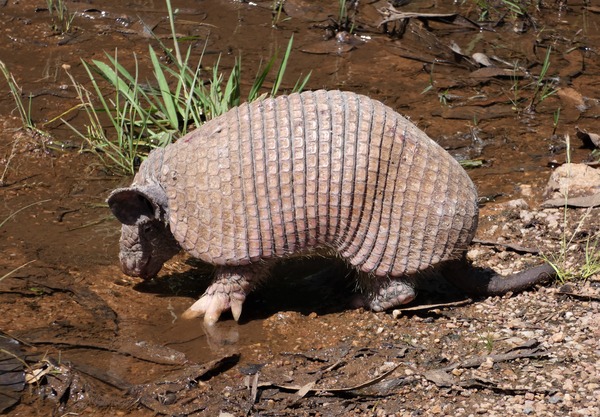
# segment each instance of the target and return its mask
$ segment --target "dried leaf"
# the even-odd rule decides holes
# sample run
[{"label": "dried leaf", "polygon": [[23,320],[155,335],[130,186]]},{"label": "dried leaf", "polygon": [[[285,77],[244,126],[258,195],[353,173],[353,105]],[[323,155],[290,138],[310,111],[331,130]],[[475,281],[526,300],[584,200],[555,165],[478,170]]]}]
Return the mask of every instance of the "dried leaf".
[{"label": "dried leaf", "polygon": [[429,13],[407,12],[403,12],[396,10],[394,7],[390,6],[381,10],[380,9],[380,13],[389,16],[379,23],[378,27],[386,23],[387,23],[399,20],[414,18],[432,19],[449,18],[453,18],[458,15],[455,13]]},{"label": "dried leaf", "polygon": [[402,312],[413,311],[426,311],[443,308],[453,307],[465,305],[472,303],[474,301],[470,298],[466,298],[466,299],[454,302],[442,303],[431,304],[425,305],[418,305],[413,307],[409,307],[392,310],[392,314],[395,319],[401,316]]},{"label": "dried leaf", "polygon": [[584,208],[595,207],[600,206],[600,193],[588,196],[576,197],[572,197],[567,199],[563,198],[557,198],[544,201],[541,205],[543,207],[563,207],[565,206],[575,208]]},{"label": "dried leaf", "polygon": [[303,398],[305,396],[311,391],[312,391],[314,386],[316,385],[316,381],[311,381],[300,388],[296,393],[296,394],[299,398]]},{"label": "dried leaf", "polygon": [[[472,357],[459,362],[454,363],[446,367],[439,369],[446,372],[458,368],[472,368],[481,366],[485,362],[491,359],[495,363],[508,361],[521,358],[537,358],[547,356],[547,353],[539,346],[535,345],[533,348],[525,347],[522,349],[513,348],[506,352],[506,353]],[[529,342],[527,346],[532,345]]]},{"label": "dried leaf", "polygon": [[472,59],[476,62],[482,66],[487,67],[491,67],[494,65],[493,64],[489,58],[485,54],[481,53],[475,53],[472,55]]},{"label": "dried leaf", "polygon": [[454,52],[462,56],[466,56],[465,55],[460,47],[456,42],[452,40],[449,45],[449,48]]},{"label": "dried leaf", "polygon": [[493,67],[486,67],[474,71],[469,74],[473,78],[483,78],[506,77],[521,78],[526,75],[522,70],[514,69],[508,69]]},{"label": "dried leaf", "polygon": [[443,370],[439,369],[432,369],[434,370],[429,370],[423,373],[423,375],[425,378],[439,387],[452,387],[453,385],[457,385],[457,381],[454,377]]},{"label": "dried leaf", "polygon": [[526,253],[539,254],[539,249],[522,246],[517,244],[509,243],[502,243],[498,242],[479,239],[476,238],[472,240],[472,243],[476,243],[484,245],[493,246],[499,246],[518,253]]},{"label": "dried leaf", "polygon": [[570,291],[563,290],[562,286],[561,288],[557,294],[558,295],[565,295],[572,298],[584,301],[600,301],[600,297],[596,296],[597,295],[585,294],[577,293]]},{"label": "dried leaf", "polygon": [[251,391],[251,401],[254,405],[257,401],[258,397],[258,384],[260,372],[256,372],[258,373],[254,374]]},{"label": "dried leaf", "polygon": [[269,387],[279,388],[280,389],[299,392],[306,390],[305,395],[311,392],[325,392],[334,394],[337,393],[344,393],[359,390],[373,385],[383,380],[395,371],[400,365],[394,365],[391,369],[372,379],[354,386],[343,388],[330,388],[322,387],[316,388],[312,387],[308,387],[312,382],[303,386],[293,385],[283,385],[271,382],[258,383],[258,387],[262,388]]}]

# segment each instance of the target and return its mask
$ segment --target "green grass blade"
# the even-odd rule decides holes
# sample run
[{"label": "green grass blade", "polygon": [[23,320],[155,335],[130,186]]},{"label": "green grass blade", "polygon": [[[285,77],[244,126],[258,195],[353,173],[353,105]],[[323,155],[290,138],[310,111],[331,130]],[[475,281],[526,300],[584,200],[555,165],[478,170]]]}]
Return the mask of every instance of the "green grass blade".
[{"label": "green grass blade", "polygon": [[179,129],[178,115],[171,92],[160,63],[154,50],[150,45],[150,55],[153,66],[154,75],[159,85],[160,93],[162,98],[163,110],[169,121],[170,127],[178,131]]},{"label": "green grass blade", "polygon": [[277,94],[287,67],[287,65],[291,51],[293,43],[293,34],[289,41],[284,55],[281,63],[277,72],[274,84],[271,91],[271,95],[274,96]]},{"label": "green grass blade", "polygon": [[239,106],[240,102],[240,75],[241,69],[240,64],[240,60],[236,59],[227,83],[224,94],[224,102],[227,108],[222,108],[222,113],[233,107]]},{"label": "green grass blade", "polygon": [[312,74],[312,70],[302,79],[298,79],[292,90],[292,92],[302,92],[307,84]]},{"label": "green grass blade", "polygon": [[177,35],[175,27],[175,16],[172,9],[170,1],[166,1],[168,15],[173,42],[173,46],[175,53],[176,57],[176,61],[181,67],[182,63],[181,54],[178,42]]},{"label": "green grass blade", "polygon": [[267,63],[264,69],[256,76],[248,96],[248,101],[250,102],[256,100],[259,96],[259,92],[272,68],[276,59],[276,53]]}]

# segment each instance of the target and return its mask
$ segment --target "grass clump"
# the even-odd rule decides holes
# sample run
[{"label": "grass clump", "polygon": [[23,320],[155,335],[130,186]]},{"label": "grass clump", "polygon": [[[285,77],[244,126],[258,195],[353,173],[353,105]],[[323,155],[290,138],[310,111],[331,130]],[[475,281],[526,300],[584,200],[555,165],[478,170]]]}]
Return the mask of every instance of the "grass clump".
[{"label": "grass clump", "polygon": [[580,221],[569,239],[567,239],[566,232],[568,224],[566,218],[565,221],[563,235],[561,242],[561,246],[558,254],[551,256],[544,256],[545,261],[549,263],[556,272],[558,281],[562,284],[576,280],[581,280],[585,281],[595,275],[600,273],[600,237],[596,236],[588,236],[585,241],[584,254],[584,259],[578,267],[574,268],[569,266],[567,260],[569,251],[571,251],[574,245],[579,246],[575,241],[575,237],[580,235],[581,228],[583,223],[590,213],[592,209],[588,209]]},{"label": "grass clump", "polygon": [[37,130],[31,116],[31,96],[26,106],[22,97],[23,94],[22,89],[18,84],[12,73],[8,69],[4,62],[0,60],[0,71],[4,76],[7,82],[11,95],[15,101],[16,107],[24,128],[30,130]]},{"label": "grass clump", "polygon": [[[220,70],[220,59],[206,75],[201,65],[203,53],[198,62],[192,63],[190,46],[183,54],[176,33],[174,21],[175,15],[168,0],[167,3],[173,47],[169,48],[157,38],[159,50],[149,47],[152,75],[151,80],[141,80],[138,58],[134,56],[135,68],[130,72],[120,63],[117,50],[114,55],[106,54],[106,61],[94,60],[83,64],[92,84],[91,92],[80,84],[69,74],[77,92],[80,104],[73,109],[82,110],[87,118],[86,128],[81,130],[62,119],[80,138],[89,144],[91,150],[111,169],[121,173],[132,174],[151,149],[165,146],[207,121],[224,113],[242,102],[241,81],[241,59],[236,59],[228,78]],[[275,54],[257,74],[247,96],[247,101],[259,100],[267,78],[278,60]],[[276,95],[279,91],[291,52],[293,41],[291,37],[277,70],[272,87],[267,95]],[[292,91],[302,91],[308,80],[310,74],[297,82]],[[108,82],[114,92],[107,96],[102,86],[102,81]],[[109,130],[104,126],[107,120]]]},{"label": "grass clump", "polygon": [[345,31],[349,33],[353,33],[355,28],[356,19],[358,4],[358,0],[338,0],[338,12],[337,19],[334,24],[336,32]]},{"label": "grass clump", "polygon": [[[484,0],[470,0],[479,10],[478,21],[486,21],[495,18],[504,18],[507,14],[513,18],[522,18],[528,16],[528,10],[533,7],[537,7],[534,2],[522,0],[502,0],[498,1]],[[467,2],[464,0],[463,4]]]},{"label": "grass clump", "polygon": [[282,17],[284,14],[284,8],[285,0],[274,0],[272,4],[272,27],[277,28],[279,24],[286,21],[290,19],[289,17]]},{"label": "grass clump", "polygon": [[48,10],[52,20],[52,24],[51,27],[53,31],[59,34],[63,34],[71,32],[73,30],[73,26],[74,14],[69,11],[65,0],[46,0]]},{"label": "grass clump", "polygon": [[[27,95],[27,101],[24,101],[24,95],[22,87],[17,82],[13,74],[9,70],[5,63],[0,60],[0,72],[5,78],[8,85],[10,94],[14,100],[19,117],[21,120],[22,128],[26,130],[31,136],[34,136],[46,138],[50,137],[49,133],[37,127],[32,117],[32,99],[31,95]],[[0,186],[3,186],[10,161],[14,155],[16,143],[13,143],[13,148],[0,178]]]},{"label": "grass clump", "polygon": [[[548,47],[539,75],[535,77],[533,81],[521,88],[520,81],[522,70],[517,62],[514,63],[513,74],[511,77],[512,85],[510,89],[510,93],[507,93],[508,98],[512,105],[512,109],[519,113],[524,110],[531,113],[536,112],[536,107],[548,98],[553,95],[559,90],[556,87],[559,79],[548,77],[548,72],[550,68],[550,61],[552,48]],[[528,100],[528,104],[523,108],[520,104]],[[532,91],[528,99],[526,96],[528,91]]]},{"label": "grass clump", "polygon": [[[542,255],[543,259],[556,271],[558,281],[562,284],[575,280],[586,280],[595,275],[600,273],[600,238],[598,235],[594,236],[588,236],[585,242],[584,255],[584,260],[578,268],[574,269],[568,266],[568,261],[569,253],[574,246],[579,248],[579,244],[576,245],[575,238],[581,235],[582,228],[585,221],[591,212],[591,206],[584,214],[571,234],[570,238],[567,237],[567,232],[570,228],[568,214],[569,198],[567,189],[563,210],[563,230],[558,254],[550,255]],[[571,163],[570,156],[571,152],[569,135],[566,135],[566,146],[567,164]]]},{"label": "grass clump", "polygon": [[542,67],[539,75],[533,84],[533,93],[527,110],[534,111],[536,106],[536,105],[542,102],[549,97],[557,92],[557,90],[554,86],[557,80],[549,80],[546,78],[550,67],[550,59],[552,48],[548,47]]}]

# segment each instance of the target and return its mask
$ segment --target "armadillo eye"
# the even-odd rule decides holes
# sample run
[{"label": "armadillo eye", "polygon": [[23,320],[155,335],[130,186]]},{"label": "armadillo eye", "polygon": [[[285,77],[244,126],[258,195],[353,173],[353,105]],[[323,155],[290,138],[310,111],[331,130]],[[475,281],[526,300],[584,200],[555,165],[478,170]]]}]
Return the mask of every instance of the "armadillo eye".
[{"label": "armadillo eye", "polygon": [[141,224],[140,230],[141,228],[140,232],[144,234],[148,234],[152,232],[153,228],[151,224],[146,223],[142,225]]}]

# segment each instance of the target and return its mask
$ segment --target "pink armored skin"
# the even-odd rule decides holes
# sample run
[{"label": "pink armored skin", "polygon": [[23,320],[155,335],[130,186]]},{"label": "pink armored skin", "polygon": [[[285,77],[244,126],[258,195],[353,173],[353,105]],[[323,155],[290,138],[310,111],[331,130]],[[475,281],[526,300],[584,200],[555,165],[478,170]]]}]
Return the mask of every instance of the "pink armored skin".
[{"label": "pink armored skin", "polygon": [[213,324],[224,310],[231,309],[237,320],[246,295],[269,274],[273,262],[289,255],[327,249],[363,273],[360,284],[365,293],[365,304],[375,310],[382,310],[414,299],[410,276],[442,262],[460,258],[473,238],[477,224],[477,193],[468,175],[450,155],[408,120],[381,103],[365,96],[339,91],[315,91],[273,98],[242,105],[207,123],[164,149],[153,151],[142,165],[131,187],[115,190],[107,200],[113,212],[123,224],[120,260],[125,273],[146,278],[156,275],[163,263],[182,248],[192,256],[216,266],[214,282],[201,298],[183,314],[185,318],[204,315],[206,324]]}]

